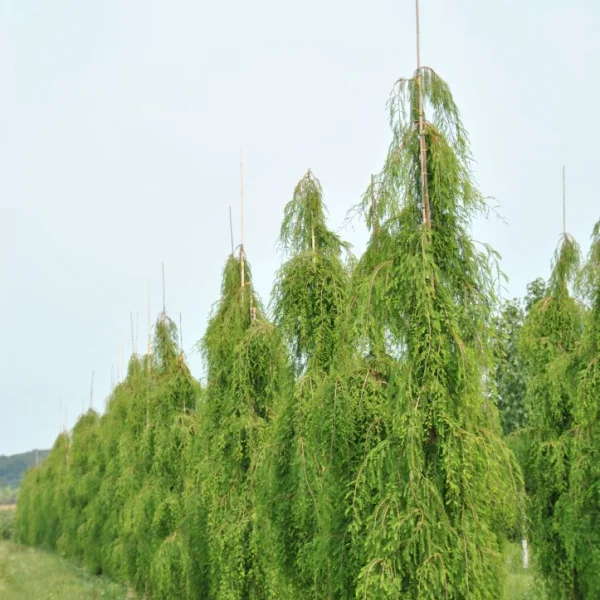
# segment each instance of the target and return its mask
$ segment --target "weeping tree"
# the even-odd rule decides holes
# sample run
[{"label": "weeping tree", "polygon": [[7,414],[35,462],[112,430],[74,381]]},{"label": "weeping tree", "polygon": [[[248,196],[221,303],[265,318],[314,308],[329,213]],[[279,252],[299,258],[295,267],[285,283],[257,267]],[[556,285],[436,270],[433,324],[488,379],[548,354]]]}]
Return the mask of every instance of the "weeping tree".
[{"label": "weeping tree", "polygon": [[528,430],[527,485],[530,496],[529,508],[531,525],[531,538],[538,569],[545,581],[550,599],[579,598],[578,568],[566,541],[571,529],[570,520],[567,516],[569,499],[569,476],[572,458],[572,430],[577,403],[577,363],[575,351],[581,335],[582,317],[579,305],[570,295],[569,288],[578,270],[580,258],[578,246],[572,238],[564,234],[556,251],[551,276],[547,287],[546,296],[533,305],[525,322],[521,342],[521,352],[526,372],[526,401],[528,417]]},{"label": "weeping tree", "polygon": [[[117,555],[122,555],[127,578],[139,592],[158,598],[172,597],[174,586],[179,594],[186,567],[186,553],[174,557],[172,545],[179,549],[177,532],[183,513],[182,497],[185,474],[184,462],[187,413],[195,408],[199,386],[192,377],[177,342],[178,337],[176,325],[163,311],[156,322],[152,355],[144,360],[132,359],[131,376],[139,386],[134,392],[129,410],[129,421],[120,438],[120,461],[124,469],[117,487],[126,499],[120,521],[120,531]],[[138,370],[146,371],[141,378]]]},{"label": "weeping tree", "polygon": [[581,282],[583,295],[590,309],[585,316],[585,325],[580,347],[577,380],[577,399],[574,408],[574,436],[571,465],[569,510],[566,530],[567,546],[576,566],[578,598],[594,598],[600,588],[600,429],[599,422],[600,408],[600,221],[594,227],[589,255],[582,272]]},{"label": "weeping tree", "polygon": [[183,493],[187,465],[185,460],[190,416],[194,412],[199,394],[199,386],[192,376],[177,341],[177,327],[164,311],[155,326],[152,373],[154,378],[154,386],[148,399],[148,427],[144,430],[152,439],[152,460],[148,474],[151,490],[146,493],[142,492],[142,505],[138,507],[145,514],[152,513],[152,519],[146,532],[140,534],[146,536],[151,559],[146,573],[148,593],[155,599],[186,597],[185,579],[189,566],[189,552],[179,529],[183,516]]},{"label": "weeping tree", "polygon": [[278,597],[290,597],[300,593],[313,597],[326,597],[335,585],[331,576],[331,563],[334,559],[324,542],[331,522],[331,513],[325,491],[326,464],[330,462],[330,441],[326,434],[336,423],[318,409],[323,399],[323,386],[330,371],[340,343],[340,332],[347,294],[348,270],[342,255],[348,246],[327,226],[321,183],[309,170],[295,187],[292,199],[285,207],[279,242],[286,260],[276,275],[272,301],[275,320],[287,345],[296,376],[295,385],[279,397],[275,420],[271,428],[264,472],[261,476],[261,486],[269,525],[264,527],[271,537],[264,545],[274,549],[276,569],[272,570]]},{"label": "weeping tree", "polygon": [[[84,542],[86,550],[84,559],[89,568],[108,573],[116,579],[125,579],[123,556],[118,550],[122,548],[121,531],[123,508],[129,497],[123,493],[126,488],[123,484],[129,473],[125,466],[127,461],[121,459],[120,447],[134,421],[131,415],[135,413],[136,398],[142,385],[144,364],[137,355],[132,355],[125,380],[117,385],[108,397],[106,410],[100,420],[100,438],[97,442],[100,455],[96,460],[99,473],[99,488],[85,510]],[[136,452],[137,446],[133,445],[125,454],[124,458],[131,461]],[[144,419],[144,411],[139,417],[143,425]]]},{"label": "weeping tree", "polygon": [[195,438],[195,468],[189,474],[187,497],[190,502],[190,545],[201,555],[195,558],[194,571],[190,573],[190,596],[212,599],[261,599],[269,596],[269,584],[266,578],[265,555],[259,551],[256,500],[257,475],[266,427],[271,417],[273,404],[284,381],[285,367],[283,345],[277,329],[266,319],[260,302],[252,287],[250,268],[241,250],[240,259],[230,256],[224,268],[221,297],[215,308],[200,346],[204,356],[206,371],[206,388],[199,416],[199,431]]},{"label": "weeping tree", "polygon": [[525,314],[521,300],[515,299],[504,301],[495,320],[495,354],[496,362],[494,375],[498,398],[498,402],[504,434],[508,435],[524,427],[526,422],[525,398],[525,374],[518,350],[518,344],[522,330]]},{"label": "weeping tree", "polygon": [[[149,397],[154,385],[154,376],[152,370],[152,358],[149,354],[144,360],[134,355],[130,360],[126,379],[117,385],[108,401],[108,409],[103,421],[107,431],[104,437],[106,460],[106,475],[100,489],[98,501],[102,504],[95,509],[96,518],[102,523],[103,557],[104,569],[112,575],[135,586],[137,581],[138,564],[142,561],[138,537],[143,525],[136,526],[135,508],[138,495],[144,484],[149,468],[151,457],[147,442],[150,423],[149,414]],[[141,581],[137,584],[143,586],[145,582]]]},{"label": "weeping tree", "polygon": [[62,512],[62,507],[64,503],[67,472],[71,445],[69,435],[65,432],[61,432],[57,438],[46,460],[40,465],[28,471],[22,482],[16,514],[16,536],[19,541],[27,545],[40,546],[55,551],[57,542],[61,534]]},{"label": "weeping tree", "polygon": [[300,374],[308,370],[323,372],[327,370],[333,359],[339,339],[339,326],[344,309],[348,273],[342,258],[342,251],[349,247],[332,231],[327,227],[322,188],[318,179],[309,170],[296,186],[292,199],[286,206],[280,232],[279,245],[287,259],[277,274],[273,292],[273,307],[275,319],[290,349],[296,372]]},{"label": "weeping tree", "polygon": [[[62,503],[56,507],[60,512],[60,527],[61,533],[57,541],[57,551],[63,555],[82,561],[90,555],[85,546],[86,532],[88,524],[85,518],[86,510],[98,491],[100,480],[99,464],[101,461],[99,415],[91,409],[79,417],[71,433],[71,444],[68,462],[64,461],[66,470]],[[94,570],[98,570],[100,565],[87,563]]]},{"label": "weeping tree", "polygon": [[375,444],[366,447],[348,492],[351,500],[351,551],[357,567],[357,597],[373,599],[395,597],[418,598],[499,598],[503,583],[501,548],[505,530],[519,517],[520,474],[512,454],[502,440],[497,408],[490,398],[492,312],[495,302],[495,255],[487,246],[480,250],[468,234],[472,218],[485,209],[484,199],[472,179],[468,139],[448,87],[431,69],[421,68],[411,78],[397,81],[389,102],[393,137],[384,166],[362,204],[374,233],[356,301],[360,317],[355,328],[365,341],[365,354],[387,358],[390,366],[385,378],[385,407],[372,423],[380,432]]}]

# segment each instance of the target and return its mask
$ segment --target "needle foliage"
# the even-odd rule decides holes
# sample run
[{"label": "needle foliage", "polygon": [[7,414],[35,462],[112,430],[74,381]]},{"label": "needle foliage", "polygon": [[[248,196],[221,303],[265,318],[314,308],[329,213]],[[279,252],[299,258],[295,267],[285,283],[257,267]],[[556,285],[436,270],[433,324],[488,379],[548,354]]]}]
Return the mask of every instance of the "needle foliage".
[{"label": "needle foliage", "polygon": [[577,402],[574,408],[574,435],[571,466],[570,488],[570,502],[565,512],[569,518],[567,529],[567,544],[577,570],[577,590],[582,598],[594,598],[600,588],[600,362],[600,221],[594,227],[590,251],[581,275],[582,291],[589,308],[585,315],[585,326],[580,348],[577,378]]},{"label": "needle foliage", "polygon": [[[279,240],[285,258],[273,285],[271,323],[256,292],[243,250],[224,264],[221,292],[199,346],[205,369],[205,387],[193,379],[177,341],[177,328],[163,311],[155,325],[151,352],[131,358],[126,378],[112,390],[103,415],[89,409],[69,433],[61,432],[45,462],[29,471],[22,484],[16,516],[16,536],[24,543],[58,551],[97,573],[106,572],[148,599],[267,600],[432,600],[495,600],[504,597],[503,545],[507,535],[530,534],[537,565],[550,600],[594,598],[600,586],[600,433],[598,429],[600,376],[600,223],[582,276],[584,307],[568,291],[579,268],[579,251],[574,239],[563,235],[548,283],[536,279],[524,301],[497,306],[498,255],[472,239],[471,222],[486,211],[486,203],[472,176],[469,140],[448,85],[431,68],[421,68],[395,84],[389,102],[392,139],[381,172],[374,176],[358,207],[372,232],[364,254],[355,260],[344,241],[328,225],[321,183],[310,171],[301,179],[284,211]],[[503,435],[503,429],[523,464],[529,498],[526,520],[522,472]]]},{"label": "needle foliage", "polygon": [[193,585],[198,586],[193,597],[221,600],[241,600],[266,598],[269,594],[264,553],[259,552],[259,535],[256,494],[257,475],[266,428],[272,416],[272,407],[283,383],[285,374],[285,353],[279,332],[265,317],[261,304],[252,287],[249,264],[244,260],[245,278],[242,287],[240,259],[230,256],[224,268],[221,297],[214,310],[201,345],[206,367],[206,390],[199,418],[199,434],[196,439],[195,464],[190,477],[190,488],[198,492],[193,507],[193,545],[203,553]]},{"label": "needle foliage", "polygon": [[[377,179],[376,210],[372,211],[372,189],[365,194],[363,209],[372,228],[379,223],[384,232],[371,243],[369,291],[377,284],[376,295],[356,298],[372,326],[358,328],[362,332],[375,331],[377,353],[384,351],[396,357],[386,383],[386,409],[381,412],[379,429],[386,432],[379,443],[365,453],[352,486],[352,522],[353,552],[358,565],[357,598],[498,598],[502,588],[501,546],[505,529],[518,517],[519,471],[501,436],[496,406],[490,401],[486,381],[491,368],[491,311],[494,305],[494,254],[490,249],[479,250],[469,235],[470,220],[486,207],[471,175],[468,139],[448,87],[431,69],[421,69],[410,79],[398,81],[389,102],[393,136],[384,167]],[[431,119],[424,122],[429,210],[423,192],[418,117],[419,85]],[[367,312],[375,297],[383,304]]]},{"label": "needle foliage", "polygon": [[188,548],[175,557],[171,545],[182,519],[185,445],[188,438],[187,422],[199,396],[199,385],[192,377],[177,344],[177,331],[173,322],[163,312],[156,324],[152,355],[141,358],[134,355],[131,359],[126,379],[114,388],[102,418],[93,409],[81,416],[70,434],[60,434],[46,462],[28,473],[24,486],[24,500],[18,510],[18,535],[23,542],[53,549],[81,563],[95,573],[106,572],[128,583],[141,593],[157,598],[185,597],[180,592],[189,555]]},{"label": "needle foliage", "polygon": [[528,431],[527,485],[530,497],[529,508],[532,542],[535,553],[537,566],[545,581],[549,599],[579,598],[578,570],[567,544],[571,520],[567,517],[569,497],[569,479],[572,457],[572,430],[577,402],[577,361],[576,350],[582,331],[582,316],[580,307],[569,291],[569,284],[574,281],[580,261],[578,244],[569,236],[564,234],[556,251],[546,296],[533,305],[526,319],[521,340],[521,351],[526,371],[526,399],[528,418]]},{"label": "needle foliage", "polygon": [[270,432],[262,482],[262,493],[270,538],[264,543],[272,549],[278,565],[272,577],[278,598],[291,597],[301,594],[316,598],[334,597],[339,584],[332,575],[332,562],[337,563],[338,557],[333,555],[328,541],[332,510],[329,504],[327,465],[331,463],[331,432],[336,429],[335,417],[329,409],[321,410],[330,401],[324,387],[339,348],[341,325],[345,310],[348,287],[348,268],[341,255],[348,247],[327,225],[322,188],[318,179],[309,171],[295,187],[292,199],[285,207],[279,242],[286,259],[277,274],[273,294],[273,308],[275,320],[288,347],[296,378],[293,387],[287,387],[279,396],[273,425]]}]

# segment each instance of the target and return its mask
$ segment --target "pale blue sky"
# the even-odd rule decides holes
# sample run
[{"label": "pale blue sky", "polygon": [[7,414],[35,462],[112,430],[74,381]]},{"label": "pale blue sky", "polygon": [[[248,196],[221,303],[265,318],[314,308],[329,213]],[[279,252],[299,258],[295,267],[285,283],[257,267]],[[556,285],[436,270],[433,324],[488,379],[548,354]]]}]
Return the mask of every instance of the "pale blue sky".
[{"label": "pale blue sky", "polygon": [[[309,166],[322,181],[333,227],[338,227],[382,163],[390,137],[384,105],[395,78],[412,74],[415,64],[414,3],[410,0],[280,2],[275,0],[215,2],[128,0],[78,1],[0,0],[0,315],[0,454],[50,446],[59,428],[59,404],[62,397],[70,428],[88,397],[92,370],[96,371],[95,404],[103,407],[120,342],[130,354],[129,312],[140,313],[140,350],[146,341],[146,285],[151,284],[153,318],[160,307],[160,264],[166,263],[168,312],[177,320],[182,312],[184,345],[195,373],[201,375],[201,363],[191,350],[203,332],[211,304],[219,297],[220,271],[229,251],[228,206],[232,203],[237,223],[239,194],[239,146],[245,147],[246,247],[260,295],[267,300],[280,258],[274,248],[283,208],[298,180]],[[502,267],[511,279],[509,295],[521,294],[529,280],[546,274],[561,228],[561,165],[568,165],[568,227],[586,250],[593,223],[600,217],[600,200],[593,182],[598,163],[600,125],[592,112],[600,91],[600,4],[595,0],[506,0],[502,2],[422,0],[422,62],[435,68],[450,84],[472,138],[476,175],[485,194],[495,197],[506,223],[496,219],[477,223],[474,236],[490,243],[503,255]],[[363,226],[342,231],[359,252],[366,237]]]}]

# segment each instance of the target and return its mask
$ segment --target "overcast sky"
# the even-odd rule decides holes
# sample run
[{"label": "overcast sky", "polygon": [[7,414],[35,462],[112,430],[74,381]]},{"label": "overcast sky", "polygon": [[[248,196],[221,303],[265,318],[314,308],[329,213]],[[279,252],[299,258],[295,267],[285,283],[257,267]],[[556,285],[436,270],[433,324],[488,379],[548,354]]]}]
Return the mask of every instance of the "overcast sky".
[{"label": "overcast sky", "polygon": [[[148,284],[154,320],[161,304],[161,261],[166,264],[167,310],[176,321],[183,314],[183,342],[195,375],[201,376],[201,361],[192,349],[204,330],[211,305],[218,299],[221,270],[230,248],[228,205],[233,205],[236,245],[239,241],[239,147],[245,148],[246,248],[260,295],[268,301],[274,272],[282,262],[275,247],[282,211],[296,183],[309,167],[321,179],[333,226],[337,228],[382,164],[390,138],[385,103],[396,77],[410,75],[416,65],[413,0],[331,0],[228,2],[109,0],[85,3],[78,0],[0,0],[0,455],[51,445],[64,419],[70,427],[89,399],[91,376],[95,370],[95,407],[103,407],[117,363],[117,346],[131,353],[130,312],[139,313],[139,347],[146,345]],[[422,58],[449,82],[471,137],[477,178],[484,193],[495,198],[504,221],[496,218],[475,223],[474,237],[492,244],[502,255],[502,267],[511,279],[506,295],[521,295],[530,279],[546,275],[561,229],[561,166],[567,164],[567,227],[586,251],[593,224],[600,216],[600,196],[593,181],[599,165],[600,124],[594,113],[600,91],[600,4],[595,0],[452,0],[422,0]],[[360,223],[341,232],[360,252],[367,235]]]}]

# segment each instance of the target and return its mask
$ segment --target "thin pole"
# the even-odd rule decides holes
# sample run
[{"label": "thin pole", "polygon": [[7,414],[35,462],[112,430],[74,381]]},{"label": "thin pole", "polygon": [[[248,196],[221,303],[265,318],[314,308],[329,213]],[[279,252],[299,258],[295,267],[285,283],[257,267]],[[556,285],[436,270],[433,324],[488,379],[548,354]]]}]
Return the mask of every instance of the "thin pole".
[{"label": "thin pole", "polygon": [[563,182],[563,235],[566,236],[566,169],[564,165],[562,170]]},{"label": "thin pole", "polygon": [[166,302],[165,281],[165,276],[164,263],[162,263],[162,282],[163,302],[163,313],[166,313]]},{"label": "thin pole", "polygon": [[232,211],[231,206],[229,206],[229,210],[230,230],[231,250],[231,254],[233,257],[234,251],[233,228],[232,219]]},{"label": "thin pole", "polygon": [[245,286],[244,252],[244,190],[243,167],[243,155],[242,148],[240,148],[240,189],[241,211],[241,235],[240,254],[241,276],[241,281],[242,293],[243,293]]},{"label": "thin pole", "polygon": [[423,107],[423,100],[421,76],[420,29],[420,21],[419,0],[415,0],[416,8],[416,35],[417,57],[417,76],[416,81],[418,88],[419,131],[420,145],[421,179],[423,221],[430,230],[431,227],[431,221],[429,200],[427,174],[427,164],[425,134]]},{"label": "thin pole", "polygon": [[148,329],[147,352],[147,366],[149,371],[151,364],[150,358],[151,354],[151,316],[150,293],[150,286],[148,283]]},{"label": "thin pole", "polygon": [[421,65],[420,46],[420,19],[419,0],[415,0],[416,6],[416,38],[417,60],[417,69],[420,69]]},{"label": "thin pole", "polygon": [[371,174],[371,189],[372,211],[372,221],[373,233],[377,233],[378,227],[378,222],[376,214],[376,209],[375,186],[375,181],[374,176],[375,175]]},{"label": "thin pole", "polygon": [[183,353],[183,343],[182,324],[182,316],[181,311],[179,315],[180,326],[179,330],[180,336],[180,344],[181,350]]},{"label": "thin pole", "polygon": [[135,342],[134,331],[133,314],[131,310],[130,311],[130,319],[131,331],[132,351],[132,355],[135,355]]},{"label": "thin pole", "polygon": [[91,382],[90,395],[90,399],[89,408],[92,409],[93,407],[93,399],[94,383],[94,379],[95,371],[93,371],[92,374]]}]

